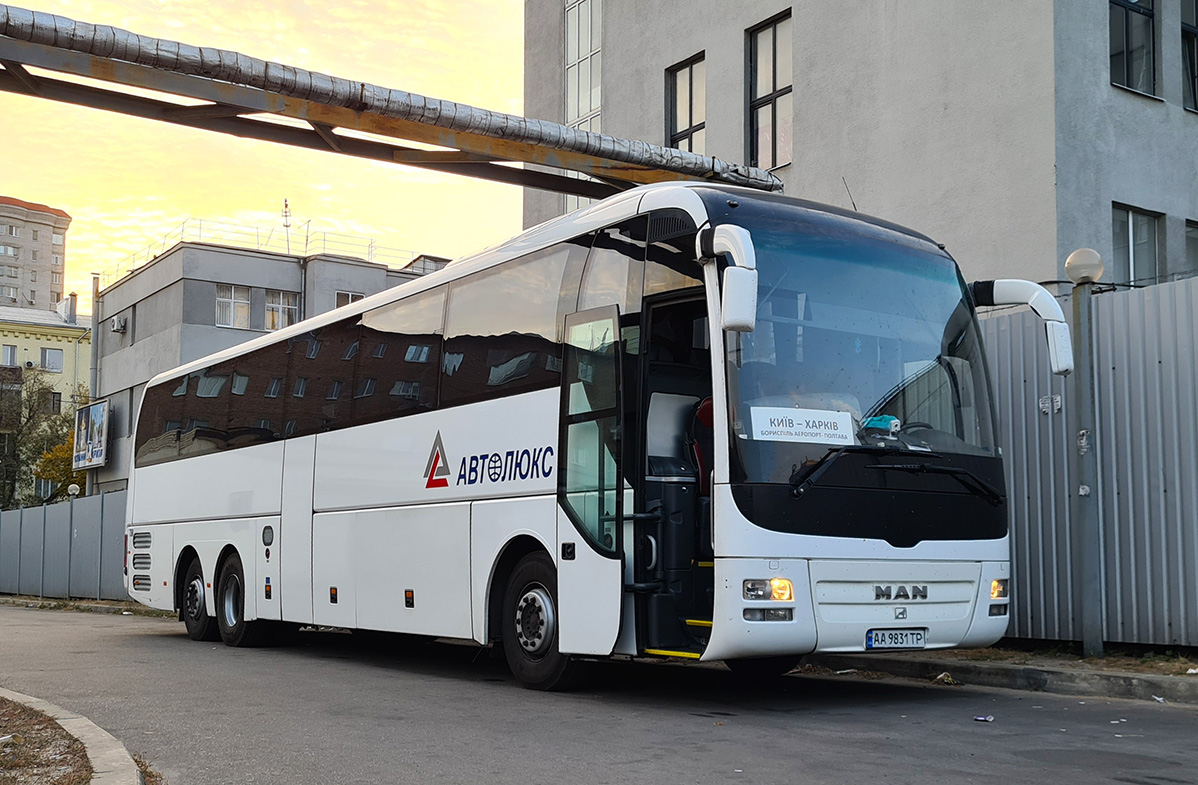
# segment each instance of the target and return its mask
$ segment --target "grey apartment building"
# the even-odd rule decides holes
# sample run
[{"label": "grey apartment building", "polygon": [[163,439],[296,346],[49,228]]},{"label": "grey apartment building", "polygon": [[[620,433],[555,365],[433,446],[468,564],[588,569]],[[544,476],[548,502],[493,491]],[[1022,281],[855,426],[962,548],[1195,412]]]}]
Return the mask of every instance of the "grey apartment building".
[{"label": "grey apartment building", "polygon": [[445,259],[420,255],[402,270],[347,256],[320,254],[304,256],[186,241],[181,242],[100,292],[93,306],[93,397],[110,401],[108,463],[90,473],[89,492],[123,489],[126,485],[135,414],[147,381],[157,374],[405,282],[445,265]]},{"label": "grey apartment building", "polygon": [[64,297],[66,234],[71,222],[71,216],[61,209],[0,195],[0,306],[53,310]]},{"label": "grey apartment building", "polygon": [[[1020,277],[1040,281],[1063,280],[1065,256],[1080,246],[1097,248],[1107,262],[1107,281],[1145,285],[1198,272],[1198,0],[872,0],[742,1],[525,0],[525,114],[589,130],[640,139],[770,168],[791,195],[858,210],[918,229],[946,244],[969,278]],[[528,226],[578,206],[576,198],[528,190],[523,216]]]}]

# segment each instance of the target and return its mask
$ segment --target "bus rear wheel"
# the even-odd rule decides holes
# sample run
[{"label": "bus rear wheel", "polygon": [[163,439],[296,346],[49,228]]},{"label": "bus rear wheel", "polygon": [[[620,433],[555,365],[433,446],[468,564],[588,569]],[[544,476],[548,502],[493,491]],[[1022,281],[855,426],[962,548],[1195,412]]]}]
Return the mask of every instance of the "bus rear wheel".
[{"label": "bus rear wheel", "polygon": [[206,586],[199,557],[193,557],[184,574],[182,606],[182,615],[189,637],[196,641],[214,641],[221,638],[216,619],[206,613]]},{"label": "bus rear wheel", "polygon": [[570,687],[578,673],[578,664],[558,650],[557,575],[550,556],[542,552],[527,555],[517,564],[509,578],[504,596],[502,638],[504,652],[513,676],[526,687],[539,690],[560,690]]},{"label": "bus rear wheel", "polygon": [[246,621],[244,617],[245,585],[243,566],[239,554],[233,553],[226,560],[221,568],[216,599],[217,605],[217,615],[216,619],[221,638],[226,645],[236,647],[254,646],[259,644],[265,632],[264,623]]}]

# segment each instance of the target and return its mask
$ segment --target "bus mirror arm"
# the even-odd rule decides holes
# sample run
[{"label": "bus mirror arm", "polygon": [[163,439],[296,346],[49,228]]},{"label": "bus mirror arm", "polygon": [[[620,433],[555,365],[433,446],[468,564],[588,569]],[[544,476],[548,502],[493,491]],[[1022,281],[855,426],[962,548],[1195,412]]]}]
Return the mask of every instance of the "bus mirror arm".
[{"label": "bus mirror arm", "polygon": [[727,255],[732,263],[724,270],[721,297],[721,327],[725,330],[737,332],[752,332],[755,326],[757,299],[757,276],[755,250],[751,235],[747,229],[731,224],[722,224],[715,227],[706,227],[699,232],[696,240],[698,257],[704,260],[712,260],[721,255]]},{"label": "bus mirror arm", "polygon": [[1073,354],[1069,327],[1059,303],[1044,287],[1030,281],[1014,279],[1001,279],[990,281],[972,282],[969,286],[975,306],[1028,305],[1045,323],[1045,331],[1048,347],[1051,370],[1055,374],[1065,376],[1073,370]]}]

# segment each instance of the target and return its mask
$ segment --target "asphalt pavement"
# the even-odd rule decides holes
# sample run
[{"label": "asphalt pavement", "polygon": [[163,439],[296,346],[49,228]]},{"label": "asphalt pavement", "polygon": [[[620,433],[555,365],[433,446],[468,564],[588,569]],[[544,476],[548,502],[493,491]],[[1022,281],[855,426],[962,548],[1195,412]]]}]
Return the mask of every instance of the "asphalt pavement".
[{"label": "asphalt pavement", "polygon": [[174,785],[234,783],[602,783],[653,782],[838,783],[862,781],[900,783],[1036,782],[1073,783],[1198,783],[1198,708],[1142,701],[1052,695],[890,678],[788,676],[767,691],[747,691],[719,666],[607,662],[592,667],[590,686],[570,694],[535,693],[517,686],[501,660],[473,647],[439,643],[370,647],[343,633],[305,633],[297,647],[241,650],[188,640],[180,623],[160,618],[86,614],[0,606],[0,686],[43,698],[86,716],[150,761]]}]

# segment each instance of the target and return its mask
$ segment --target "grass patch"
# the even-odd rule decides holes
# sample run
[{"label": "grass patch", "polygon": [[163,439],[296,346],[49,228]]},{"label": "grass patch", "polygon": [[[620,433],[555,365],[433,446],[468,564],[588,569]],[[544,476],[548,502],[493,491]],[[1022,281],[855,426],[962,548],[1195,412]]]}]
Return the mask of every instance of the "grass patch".
[{"label": "grass patch", "polygon": [[142,774],[145,785],[166,785],[166,782],[162,775],[151,768],[145,758],[139,753],[133,753],[132,756],[135,763]]},{"label": "grass patch", "polygon": [[0,785],[23,785],[27,783],[45,783],[49,785],[87,785],[91,780],[93,771],[83,744],[69,734],[51,717],[18,703],[0,698],[0,737],[13,736],[10,740],[0,743]]}]

